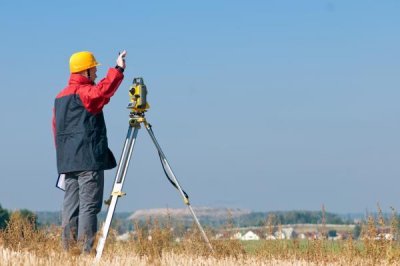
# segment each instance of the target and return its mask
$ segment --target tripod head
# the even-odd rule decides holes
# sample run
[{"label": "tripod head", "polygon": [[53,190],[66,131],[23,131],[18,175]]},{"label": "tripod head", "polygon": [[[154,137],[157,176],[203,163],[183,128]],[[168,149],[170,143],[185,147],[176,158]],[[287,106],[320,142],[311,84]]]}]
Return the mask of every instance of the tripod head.
[{"label": "tripod head", "polygon": [[150,106],[147,101],[147,88],[142,77],[137,77],[133,79],[132,85],[129,90],[130,102],[127,108],[130,109],[130,115],[133,116],[144,116],[144,112],[146,112],[150,107]]}]

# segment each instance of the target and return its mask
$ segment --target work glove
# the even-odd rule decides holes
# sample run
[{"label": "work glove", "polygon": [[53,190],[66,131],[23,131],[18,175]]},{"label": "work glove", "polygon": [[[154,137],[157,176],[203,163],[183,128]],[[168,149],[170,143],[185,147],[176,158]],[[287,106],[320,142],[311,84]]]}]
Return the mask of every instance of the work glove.
[{"label": "work glove", "polygon": [[124,50],[120,53],[119,54],[119,55],[116,61],[117,65],[118,66],[123,69],[125,69],[126,66],[125,61],[125,57],[127,53],[126,50]]}]

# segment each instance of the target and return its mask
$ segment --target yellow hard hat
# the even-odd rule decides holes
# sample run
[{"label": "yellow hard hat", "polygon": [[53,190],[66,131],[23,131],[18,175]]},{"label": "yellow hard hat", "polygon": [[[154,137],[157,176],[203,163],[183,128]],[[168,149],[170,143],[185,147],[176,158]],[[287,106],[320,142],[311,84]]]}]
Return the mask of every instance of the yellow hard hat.
[{"label": "yellow hard hat", "polygon": [[91,52],[85,51],[81,51],[83,52],[78,52],[73,54],[70,58],[69,64],[70,66],[70,73],[75,73],[100,65],[96,60],[94,56]]}]

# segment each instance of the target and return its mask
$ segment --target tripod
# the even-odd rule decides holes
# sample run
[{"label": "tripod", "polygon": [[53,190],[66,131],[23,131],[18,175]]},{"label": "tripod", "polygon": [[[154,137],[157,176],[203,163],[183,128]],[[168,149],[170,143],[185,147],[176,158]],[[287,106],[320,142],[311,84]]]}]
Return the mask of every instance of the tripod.
[{"label": "tripod", "polygon": [[123,185],[127,172],[130,160],[132,155],[138,132],[141,127],[140,125],[143,124],[150,136],[158,152],[164,171],[172,185],[177,188],[185,203],[188,207],[206,243],[211,251],[214,252],[210,242],[207,237],[190,204],[188,195],[186,193],[181,187],[170,166],[161,148],[156,139],[151,126],[145,119],[144,110],[139,112],[133,111],[130,114],[129,127],[120,159],[117,170],[114,184],[110,198],[104,203],[109,204],[107,215],[102,229],[102,233],[99,239],[96,250],[96,261],[100,261],[105,244],[115,209],[119,197],[123,196],[127,193],[122,192]]}]

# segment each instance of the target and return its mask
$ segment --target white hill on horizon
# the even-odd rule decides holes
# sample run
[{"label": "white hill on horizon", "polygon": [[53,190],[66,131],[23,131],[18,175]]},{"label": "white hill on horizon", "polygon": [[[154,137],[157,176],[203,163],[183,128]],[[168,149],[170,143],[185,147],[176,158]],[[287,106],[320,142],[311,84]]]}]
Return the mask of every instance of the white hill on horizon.
[{"label": "white hill on horizon", "polygon": [[[127,219],[131,220],[138,219],[143,219],[151,217],[166,217],[168,216],[180,218],[192,217],[190,212],[188,208],[156,208],[154,209],[141,209],[137,210],[131,215]],[[196,216],[201,217],[212,217],[217,218],[236,217],[247,214],[249,214],[252,212],[249,210],[244,210],[236,208],[222,208],[200,207],[192,207],[194,212],[195,212]]]}]

